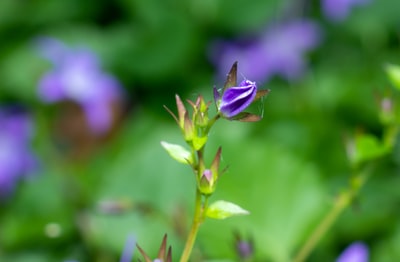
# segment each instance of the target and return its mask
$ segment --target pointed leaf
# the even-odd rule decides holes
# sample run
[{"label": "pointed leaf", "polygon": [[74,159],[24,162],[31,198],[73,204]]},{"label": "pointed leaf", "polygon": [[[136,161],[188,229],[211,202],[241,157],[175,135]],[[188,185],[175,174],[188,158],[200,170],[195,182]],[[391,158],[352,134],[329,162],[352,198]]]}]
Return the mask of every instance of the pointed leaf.
[{"label": "pointed leaf", "polygon": [[152,262],[151,258],[147,255],[145,251],[144,251],[137,243],[136,246],[138,249],[140,253],[141,253],[145,260],[145,262]]},{"label": "pointed leaf", "polygon": [[211,170],[214,175],[215,173],[217,178],[218,177],[220,162],[221,157],[222,147],[219,147],[213,161],[211,165]]},{"label": "pointed leaf", "polygon": [[207,141],[208,137],[207,136],[197,137],[199,136],[194,136],[192,142],[193,146],[196,151],[200,150],[205,144]]},{"label": "pointed leaf", "polygon": [[175,96],[176,100],[177,110],[178,110],[179,124],[182,128],[184,124],[184,118],[186,111],[186,109],[182,101],[179,96],[179,95],[176,94]]},{"label": "pointed leaf", "polygon": [[257,122],[261,120],[262,118],[261,116],[253,114],[247,113],[245,113],[247,114],[243,117],[239,119],[238,120],[242,122]]},{"label": "pointed leaf", "polygon": [[225,90],[230,87],[237,86],[237,66],[238,62],[236,61],[235,61],[230,70],[227,76],[226,82],[225,82],[224,86],[224,90]]},{"label": "pointed leaf", "polygon": [[172,262],[172,250],[171,246],[169,246],[167,255],[166,260],[166,262]]},{"label": "pointed leaf", "polygon": [[242,112],[237,115],[229,119],[231,120],[235,120],[243,122],[256,122],[261,120],[262,118],[261,116],[253,114],[246,112]]},{"label": "pointed leaf", "polygon": [[165,234],[162,241],[157,257],[158,258],[164,259],[163,258],[165,257],[167,242],[167,234]]},{"label": "pointed leaf", "polygon": [[218,200],[209,206],[206,212],[206,216],[211,218],[218,219],[224,219],[232,216],[245,215],[249,214],[249,212],[248,211],[233,203],[226,201],[222,200]]},{"label": "pointed leaf", "polygon": [[179,162],[186,164],[191,164],[193,163],[193,159],[192,155],[188,150],[181,146],[180,145],[172,144],[169,143],[164,141],[160,141],[162,146],[167,152],[171,157]]},{"label": "pointed leaf", "polygon": [[270,93],[271,90],[270,89],[266,89],[264,90],[258,90],[254,99],[254,101],[255,101],[265,96]]},{"label": "pointed leaf", "polygon": [[163,106],[166,110],[175,120],[180,127],[180,123],[177,117],[176,116],[167,106],[163,105]]}]

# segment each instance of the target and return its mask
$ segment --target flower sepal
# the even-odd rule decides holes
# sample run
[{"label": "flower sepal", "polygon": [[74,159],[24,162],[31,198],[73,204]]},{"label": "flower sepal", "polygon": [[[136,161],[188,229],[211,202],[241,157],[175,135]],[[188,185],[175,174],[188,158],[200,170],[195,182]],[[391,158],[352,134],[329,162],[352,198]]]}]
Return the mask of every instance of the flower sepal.
[{"label": "flower sepal", "polygon": [[235,61],[232,66],[228,74],[227,73],[227,78],[224,84],[223,91],[231,87],[233,87],[237,85],[237,66],[238,62],[236,61]]},{"label": "flower sepal", "polygon": [[198,184],[198,188],[202,195],[210,196],[215,190],[216,186],[216,180],[214,179],[213,172],[209,169],[207,169],[203,171]]},{"label": "flower sepal", "polygon": [[168,247],[168,251],[167,248],[167,234],[164,235],[164,236],[156,259],[152,260],[141,247],[137,244],[136,245],[143,257],[145,262],[151,262],[155,261],[166,262],[172,262],[172,253],[171,246]]},{"label": "flower sepal", "polygon": [[253,102],[258,100],[269,94],[271,90],[269,89],[265,89],[263,90],[257,90],[256,95],[253,101]]}]

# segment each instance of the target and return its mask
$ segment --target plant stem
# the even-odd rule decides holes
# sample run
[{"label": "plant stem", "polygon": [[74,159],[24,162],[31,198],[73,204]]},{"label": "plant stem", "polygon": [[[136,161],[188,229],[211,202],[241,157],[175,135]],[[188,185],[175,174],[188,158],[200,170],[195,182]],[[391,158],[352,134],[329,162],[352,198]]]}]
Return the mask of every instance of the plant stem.
[{"label": "plant stem", "polygon": [[320,240],[331,227],[343,210],[349,206],[357,195],[362,186],[365,182],[367,175],[366,173],[360,173],[352,179],[350,187],[346,190],[340,193],[335,202],[335,203],[330,211],[323,219],[305,243],[297,254],[293,261],[294,262],[301,262],[305,261]]},{"label": "plant stem", "polygon": [[207,135],[209,131],[214,124],[221,116],[222,115],[218,114],[216,115],[211,119],[210,120],[207,127],[205,131],[205,132]]},{"label": "plant stem", "polygon": [[197,189],[196,189],[195,210],[192,224],[188,237],[186,241],[185,247],[180,259],[180,262],[185,262],[189,260],[190,255],[193,248],[194,244],[197,234],[199,228],[204,219],[203,210],[205,210],[206,206],[203,207],[202,202],[202,196],[199,190]]}]

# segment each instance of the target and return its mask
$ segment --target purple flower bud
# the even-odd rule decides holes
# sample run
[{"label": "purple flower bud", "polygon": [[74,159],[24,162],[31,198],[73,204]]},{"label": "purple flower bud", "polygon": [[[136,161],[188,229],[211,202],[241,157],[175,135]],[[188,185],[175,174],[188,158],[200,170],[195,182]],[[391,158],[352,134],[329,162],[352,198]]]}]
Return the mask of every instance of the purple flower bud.
[{"label": "purple flower bud", "polygon": [[253,247],[250,243],[243,240],[236,243],[236,248],[237,252],[241,258],[246,258],[251,257],[251,256],[253,253]]},{"label": "purple flower bud", "polygon": [[205,195],[210,195],[214,192],[215,188],[215,179],[214,175],[210,169],[205,169],[207,170],[204,170],[200,178],[199,182],[198,187],[201,193]]},{"label": "purple flower bud", "polygon": [[225,117],[229,118],[233,117],[237,115],[247,108],[253,101],[256,95],[257,91],[257,87],[254,81],[244,80],[236,87],[232,87],[228,88],[224,91],[220,100],[219,106],[219,110]]},{"label": "purple flower bud", "polygon": [[254,246],[253,239],[251,238],[247,240],[244,239],[240,234],[236,232],[235,235],[235,240],[234,247],[235,245],[235,250],[237,254],[241,260],[247,260],[251,258],[254,254]]},{"label": "purple flower bud", "polygon": [[359,242],[355,242],[346,248],[341,254],[336,261],[337,262],[368,262],[369,253],[368,250],[367,246],[363,243]]}]

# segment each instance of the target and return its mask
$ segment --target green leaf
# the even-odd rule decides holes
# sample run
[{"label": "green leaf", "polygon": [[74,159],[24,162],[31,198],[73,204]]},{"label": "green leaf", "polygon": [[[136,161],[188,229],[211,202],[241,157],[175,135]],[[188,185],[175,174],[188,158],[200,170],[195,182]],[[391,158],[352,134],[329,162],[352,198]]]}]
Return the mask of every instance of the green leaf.
[{"label": "green leaf", "polygon": [[388,147],[386,146],[374,136],[369,134],[362,134],[355,137],[355,150],[352,156],[350,156],[354,164],[359,164],[365,161],[372,160],[374,159],[382,156],[388,152]]},{"label": "green leaf", "polygon": [[183,147],[179,145],[173,144],[163,141],[161,141],[161,144],[171,157],[179,162],[186,164],[192,164],[193,162],[193,157],[191,153]]},{"label": "green leaf", "polygon": [[250,212],[233,203],[222,200],[218,200],[209,206],[206,212],[206,216],[211,218],[218,219],[224,219],[233,216],[242,215],[246,215]]},{"label": "green leaf", "polygon": [[400,90],[400,66],[391,64],[387,64],[385,68],[389,78],[394,86],[399,90]]},{"label": "green leaf", "polygon": [[197,137],[199,136],[194,136],[193,140],[192,141],[193,146],[195,150],[199,150],[204,146],[207,141],[208,137],[207,136]]}]

